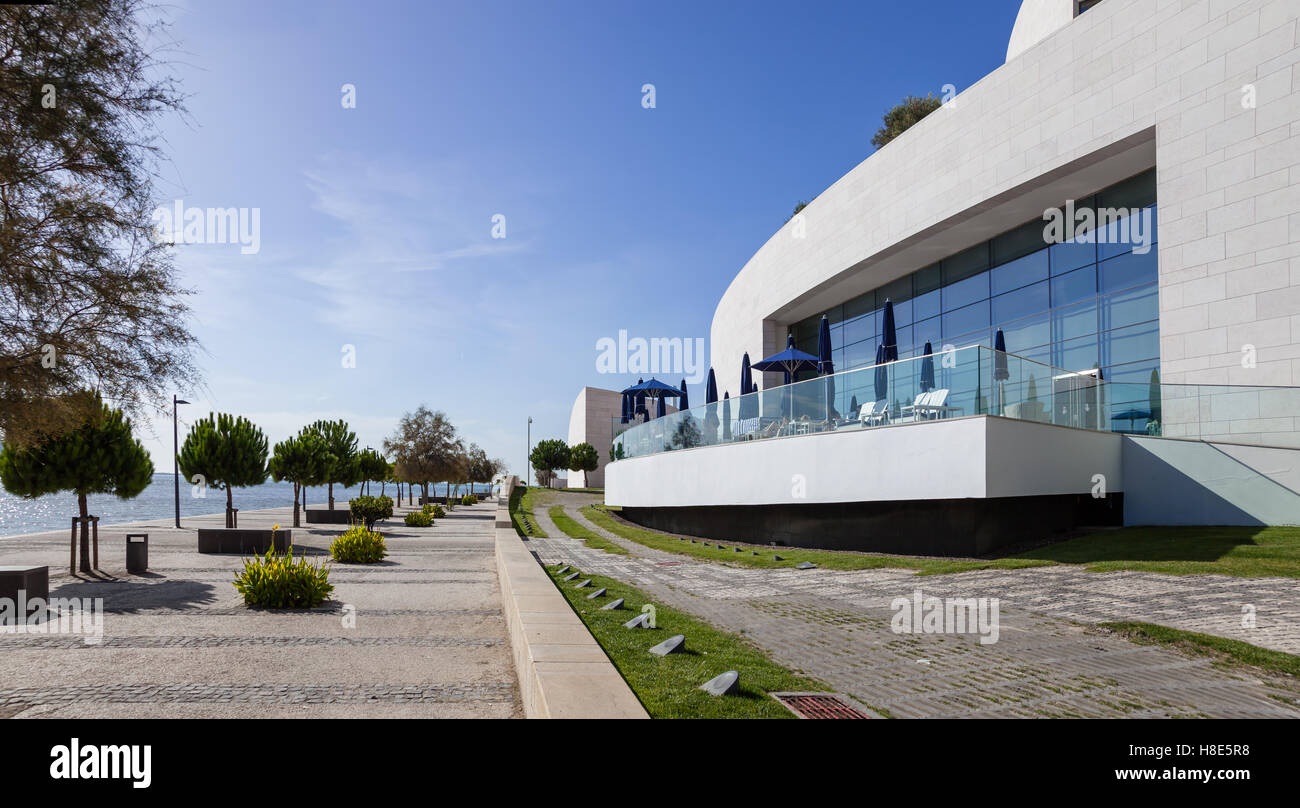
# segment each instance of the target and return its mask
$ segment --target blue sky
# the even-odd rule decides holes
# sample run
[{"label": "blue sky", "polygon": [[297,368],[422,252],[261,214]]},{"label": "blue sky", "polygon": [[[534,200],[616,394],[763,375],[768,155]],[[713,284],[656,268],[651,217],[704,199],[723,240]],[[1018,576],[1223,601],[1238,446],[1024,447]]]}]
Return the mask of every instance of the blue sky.
[{"label": "blue sky", "polygon": [[[814,196],[866,157],[882,113],[904,96],[969,86],[1002,63],[1019,0],[811,3],[437,3],[191,2],[173,7],[173,70],[188,97],[188,115],[166,119],[158,194],[189,206],[260,208],[260,252],[244,256],[237,244],[188,244],[177,248],[177,262],[190,288],[207,389],[190,396],[185,421],[214,409],[248,415],[277,442],[318,417],[346,417],[364,445],[379,446],[403,412],[422,404],[447,412],[464,436],[523,471],[526,418],[534,416],[533,438],[566,437],[573,397],[583,385],[618,388],[636,379],[596,373],[597,339],[618,335],[707,339],[715,304],[736,272],[785,220],[796,202]],[[145,439],[159,467],[170,466],[170,426],[160,421]],[[655,84],[656,108],[642,108],[642,85]],[[356,86],[356,108],[341,105],[343,84]],[[495,214],[505,215],[506,238],[491,238]],[[342,367],[344,345],[355,347],[356,367]],[[722,389],[734,380],[719,368]]]}]

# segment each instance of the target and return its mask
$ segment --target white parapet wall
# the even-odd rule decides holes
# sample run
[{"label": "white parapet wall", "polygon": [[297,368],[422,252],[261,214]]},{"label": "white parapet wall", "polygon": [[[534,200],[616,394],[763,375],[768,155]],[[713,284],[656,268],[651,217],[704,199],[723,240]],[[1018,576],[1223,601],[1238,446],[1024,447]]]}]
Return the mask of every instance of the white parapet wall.
[{"label": "white parapet wall", "polygon": [[929,423],[909,424],[735,443],[668,452],[618,461],[606,469],[606,503],[623,507],[682,507],[716,505],[774,505],[967,499],[1092,493],[1101,474],[1107,493],[1124,491],[1120,435],[980,415]]}]

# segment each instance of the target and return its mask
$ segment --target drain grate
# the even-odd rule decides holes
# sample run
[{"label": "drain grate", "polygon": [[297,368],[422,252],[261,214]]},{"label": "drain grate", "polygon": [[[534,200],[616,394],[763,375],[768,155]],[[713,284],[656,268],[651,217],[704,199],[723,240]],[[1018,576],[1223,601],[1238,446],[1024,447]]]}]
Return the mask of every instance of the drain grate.
[{"label": "drain grate", "polygon": [[822,693],[772,693],[775,697],[799,717],[807,719],[869,719],[869,716],[850,705],[834,694]]}]

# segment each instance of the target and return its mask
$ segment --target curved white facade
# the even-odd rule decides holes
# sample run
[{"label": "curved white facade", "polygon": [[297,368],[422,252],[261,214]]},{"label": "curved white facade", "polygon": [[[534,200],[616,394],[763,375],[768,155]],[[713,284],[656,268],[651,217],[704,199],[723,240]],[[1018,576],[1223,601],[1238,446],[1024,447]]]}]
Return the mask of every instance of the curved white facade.
[{"label": "curved white facade", "polygon": [[1074,18],[1078,0],[1024,0],[1019,10],[1008,45],[1006,60],[1010,61],[1067,24]]},{"label": "curved white facade", "polygon": [[[1300,385],[1300,101],[1296,64],[1300,59],[1295,0],[1238,0],[1234,2],[1168,2],[1164,0],[1107,0],[1063,24],[1056,3],[1028,1],[1011,42],[1036,42],[850,171],[769,239],[735,277],[716,308],[711,331],[712,362],[722,389],[735,395],[742,353],[756,359],[781,349],[790,324],[1040,216],[1046,210],[1154,166],[1160,210],[1159,266],[1161,379],[1166,383]],[[1243,345],[1254,348],[1253,367],[1242,363]],[[781,383],[773,374],[761,386]]]}]

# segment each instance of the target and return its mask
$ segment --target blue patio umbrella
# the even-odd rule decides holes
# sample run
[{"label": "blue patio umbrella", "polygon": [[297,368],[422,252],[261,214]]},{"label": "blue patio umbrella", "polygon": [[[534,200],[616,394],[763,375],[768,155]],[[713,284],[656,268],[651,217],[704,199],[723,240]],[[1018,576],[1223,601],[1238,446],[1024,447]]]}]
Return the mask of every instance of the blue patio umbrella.
[{"label": "blue patio umbrella", "polygon": [[825,379],[824,399],[825,403],[825,417],[828,422],[839,415],[834,405],[835,391],[835,381],[832,375],[834,371],[829,322],[824,314],[820,321],[818,341],[818,371]]},{"label": "blue patio umbrella", "polygon": [[685,379],[683,378],[680,385],[681,395],[678,400],[678,409],[681,411],[689,409],[688,393]]},{"label": "blue patio umbrella", "polygon": [[926,392],[933,390],[935,387],[933,352],[931,343],[928,340],[924,345],[919,382],[921,391]]},{"label": "blue patio umbrella", "polygon": [[877,402],[886,399],[888,394],[888,374],[885,362],[885,348],[883,343],[878,345],[875,360],[874,391]]},{"label": "blue patio umbrella", "polygon": [[638,412],[645,410],[644,401],[646,397],[655,397],[660,401],[656,406],[659,418],[664,415],[664,406],[663,399],[667,396],[679,397],[683,396],[683,391],[652,377],[649,381],[639,381],[637,385],[628,388],[624,392],[636,394],[638,401]]},{"label": "blue patio umbrella", "polygon": [[998,383],[998,401],[999,413],[1003,412],[1005,407],[1005,394],[1003,382],[1010,377],[1007,358],[1004,332],[999,328],[995,334],[994,347],[994,366],[993,377]]},{"label": "blue patio umbrella", "polygon": [[[802,370],[809,370],[816,371],[818,367],[818,358],[795,348],[792,334],[788,334],[786,350],[780,352],[753,364],[752,369],[766,372],[771,371],[784,372],[787,386],[792,378],[797,378],[797,373]],[[793,418],[793,392],[791,389],[788,399],[787,411]]]},{"label": "blue patio umbrella", "polygon": [[679,397],[684,395],[683,391],[669,384],[660,381],[652,377],[649,381],[641,381],[622,392],[636,394],[642,401],[647,396],[654,397],[663,395],[673,397]]},{"label": "blue patio umbrella", "polygon": [[785,350],[752,364],[752,369],[767,372],[771,371],[782,372],[792,375],[804,370],[817,371],[819,366],[818,358],[795,348],[792,335],[788,335],[787,346]]},{"label": "blue patio umbrella", "polygon": [[717,394],[716,377],[712,368],[710,367],[706,382],[706,388],[705,392],[706,402],[705,422],[706,440],[711,443],[716,436],[719,422],[717,411]]},{"label": "blue patio umbrella", "polygon": [[1002,330],[998,329],[995,335],[994,378],[1000,381],[1006,380],[1010,378],[1006,349],[1005,337]]},{"label": "blue patio umbrella", "polygon": [[755,401],[746,397],[747,394],[751,392],[752,384],[752,371],[747,351],[742,358],[740,404],[738,418],[742,420],[751,417],[750,412],[754,405]]},{"label": "blue patio umbrella", "polygon": [[639,378],[638,383],[622,391],[629,396],[629,400],[630,414],[633,420],[646,411],[644,406],[645,396],[644,392],[639,390],[638,385],[644,384],[644,378]]},{"label": "blue patio umbrella", "polygon": [[887,299],[884,306],[882,321],[882,344],[884,348],[884,362],[890,362],[897,361],[899,357],[894,311],[892,301]]}]

